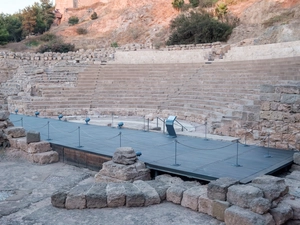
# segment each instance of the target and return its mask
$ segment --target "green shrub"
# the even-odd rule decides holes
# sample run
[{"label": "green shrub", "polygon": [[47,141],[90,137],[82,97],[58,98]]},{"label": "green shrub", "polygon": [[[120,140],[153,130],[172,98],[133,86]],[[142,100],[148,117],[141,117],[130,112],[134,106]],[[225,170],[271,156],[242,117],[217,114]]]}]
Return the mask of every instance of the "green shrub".
[{"label": "green shrub", "polygon": [[119,47],[117,42],[113,42],[112,44],[111,42],[111,47],[117,48],[118,47]]},{"label": "green shrub", "polygon": [[172,4],[173,8],[174,8],[179,11],[183,6],[184,4],[184,0],[173,0]]},{"label": "green shrub", "polygon": [[55,34],[49,33],[45,33],[39,38],[41,41],[48,42],[53,41],[57,39],[57,36]]},{"label": "green shrub", "polygon": [[199,0],[199,6],[205,8],[209,7],[213,7],[214,6],[217,1],[218,3],[218,0]]},{"label": "green shrub", "polygon": [[170,26],[172,31],[172,33],[167,42],[167,45],[182,44],[188,44],[209,43],[219,41],[226,41],[231,33],[233,27],[225,23],[220,22],[211,17],[209,14],[204,13],[200,14],[200,13],[191,12],[190,15],[181,15],[176,18],[172,21]]},{"label": "green shrub", "polygon": [[29,47],[35,47],[39,45],[41,43],[37,41],[39,40],[34,39],[32,40],[30,40],[25,43],[26,46]]},{"label": "green shrub", "polygon": [[198,7],[199,5],[199,0],[189,0],[190,4],[194,7]]},{"label": "green shrub", "polygon": [[78,24],[79,20],[80,19],[76,16],[71,16],[68,21],[69,24],[72,25]]},{"label": "green shrub", "polygon": [[76,29],[77,34],[82,35],[84,35],[88,33],[87,29],[83,28],[77,28],[77,31]]},{"label": "green shrub", "polygon": [[94,20],[98,18],[97,13],[95,12],[91,15],[91,19]]},{"label": "green shrub", "polygon": [[54,42],[50,43],[40,46],[37,52],[41,53],[48,52],[55,52],[66,53],[71,51],[75,51],[75,46],[73,44],[69,44],[61,42]]}]

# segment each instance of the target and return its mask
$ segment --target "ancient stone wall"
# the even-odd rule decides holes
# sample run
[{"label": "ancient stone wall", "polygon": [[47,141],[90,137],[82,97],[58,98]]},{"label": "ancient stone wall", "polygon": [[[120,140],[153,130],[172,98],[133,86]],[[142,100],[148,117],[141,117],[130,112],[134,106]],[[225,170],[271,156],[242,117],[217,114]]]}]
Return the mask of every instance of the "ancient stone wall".
[{"label": "ancient stone wall", "polygon": [[[300,83],[295,82],[295,84],[279,85],[263,85],[261,88],[261,106],[260,117],[261,121],[258,127],[257,127],[260,131],[260,136],[264,138],[265,145],[269,145],[272,147],[287,149],[300,149]],[[268,139],[271,141],[268,144]]]}]

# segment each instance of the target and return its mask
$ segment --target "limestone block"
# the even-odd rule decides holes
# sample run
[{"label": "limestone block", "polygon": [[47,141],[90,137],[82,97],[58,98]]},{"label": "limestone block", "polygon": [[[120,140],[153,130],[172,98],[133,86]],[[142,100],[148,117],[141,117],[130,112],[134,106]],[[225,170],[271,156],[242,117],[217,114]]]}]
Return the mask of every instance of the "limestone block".
[{"label": "limestone block", "polygon": [[35,142],[28,144],[28,147],[27,152],[32,154],[37,153],[41,153],[49,151],[53,150],[52,149],[49,142],[42,141],[40,142]]},{"label": "limestone block", "polygon": [[249,208],[254,212],[259,214],[263,214],[267,212],[271,207],[271,203],[268,199],[264,198],[263,198],[259,197],[261,198],[256,198],[252,200],[249,204]]},{"label": "limestone block", "polygon": [[225,210],[230,207],[230,203],[225,201],[214,200],[212,203],[212,216],[221,221],[224,221],[224,218]]},{"label": "limestone block", "polygon": [[290,104],[299,104],[300,102],[300,95],[298,94],[282,94],[280,101],[281,103]]},{"label": "limestone block", "polygon": [[261,110],[264,111],[270,111],[270,102],[262,102],[261,105]]},{"label": "limestone block", "polygon": [[76,186],[70,190],[70,191],[67,195],[65,206],[68,209],[82,209],[86,208],[86,194],[91,187],[93,185],[89,184],[85,184],[87,185],[80,185]]},{"label": "limestone block", "polygon": [[293,158],[294,163],[298,165],[300,165],[300,153],[299,152],[295,152],[297,153],[294,153]]},{"label": "limestone block", "polygon": [[125,189],[122,183],[108,183],[106,188],[107,202],[108,207],[120,207],[125,205],[126,196],[125,193]]},{"label": "limestone block", "polygon": [[28,144],[34,142],[40,142],[40,132],[30,131],[29,130],[26,134],[26,139]]},{"label": "limestone block", "polygon": [[295,180],[300,181],[300,171],[293,171],[292,173],[286,176],[286,178],[290,179],[294,179]]},{"label": "limestone block", "polygon": [[126,204],[124,204],[128,207],[140,207],[144,206],[145,200],[145,198],[143,192],[140,191],[136,186],[131,183],[126,183],[122,184],[124,185],[126,196]]},{"label": "limestone block", "polygon": [[22,127],[9,127],[5,129],[4,130],[5,134],[6,134],[12,137],[13,138],[24,137],[26,136],[26,132],[24,128]]},{"label": "limestone block", "polygon": [[154,180],[150,180],[145,182],[155,189],[157,193],[158,193],[161,200],[162,201],[166,200],[166,194],[167,190],[170,186],[167,184],[163,182]]},{"label": "limestone block", "polygon": [[290,169],[289,171],[291,172],[296,171],[300,171],[300,165],[296,164],[293,164]]},{"label": "limestone block", "polygon": [[67,196],[67,192],[65,191],[58,191],[53,194],[52,193],[51,199],[51,203],[54,207],[61,208],[65,208],[65,204]]},{"label": "limestone block", "polygon": [[114,154],[112,160],[115,163],[123,164],[125,165],[129,165],[133,164],[138,160],[135,151],[130,147],[120,147],[119,149],[118,147]]},{"label": "limestone block", "polygon": [[21,150],[23,151],[27,151],[28,147],[28,146],[26,142],[26,138],[25,137],[21,137],[19,138],[10,138],[8,139],[12,148],[16,148]]},{"label": "limestone block", "polygon": [[261,85],[260,88],[260,92],[263,93],[274,93],[275,91],[275,86],[271,85]]},{"label": "limestone block", "polygon": [[300,198],[292,198],[289,197],[285,198],[282,202],[282,204],[289,205],[293,210],[293,217],[292,219],[296,220],[300,220]]},{"label": "limestone block", "polygon": [[225,213],[224,218],[225,224],[232,225],[259,225],[257,224],[264,225],[268,225],[275,224],[271,217],[267,216],[268,217],[253,212],[249,210],[236,206],[231,206],[225,210]]},{"label": "limestone block", "polygon": [[284,195],[288,192],[288,187],[285,183],[284,179],[268,175],[263,175],[252,180],[252,184],[251,182],[250,185],[260,188],[263,192],[264,193],[264,197],[272,201],[277,198]]},{"label": "limestone block", "polygon": [[145,200],[144,206],[147,206],[155,204],[159,204],[161,201],[159,195],[154,188],[149,185],[149,184],[144,181],[140,180],[136,181],[134,181],[133,184],[144,194]]},{"label": "limestone block", "polygon": [[213,200],[208,197],[207,192],[205,193],[200,196],[199,195],[198,204],[198,211],[202,213],[208,214],[208,215],[212,216],[212,210]]},{"label": "limestone block", "polygon": [[293,218],[293,210],[291,206],[283,203],[280,203],[277,207],[270,210],[270,213],[273,217],[276,225],[279,225],[284,224],[284,223],[292,218]]},{"label": "limestone block", "polygon": [[226,201],[227,192],[229,187],[233,185],[238,184],[238,180],[231,178],[229,178],[223,177],[209,183],[207,189],[207,195],[210,199],[215,200]]},{"label": "limestone block", "polygon": [[150,173],[149,169],[147,169],[144,163],[140,161],[135,162],[134,164],[128,165],[119,164],[112,161],[108,161],[108,162],[103,163],[102,168],[99,172],[95,177],[98,182],[100,181],[105,182],[118,182],[129,181],[131,182],[135,180],[149,180],[150,178]]},{"label": "limestone block", "polygon": [[88,191],[86,194],[86,202],[87,208],[102,208],[107,207],[107,203],[106,188],[107,184],[105,183],[95,183]]},{"label": "limestone block", "polygon": [[228,188],[227,199],[228,202],[234,205],[245,208],[249,208],[252,201],[257,198],[263,197],[263,191],[256,187],[248,185],[235,185]]},{"label": "limestone block", "polygon": [[184,182],[181,178],[177,177],[172,177],[171,175],[165,174],[164,175],[160,175],[156,177],[155,178],[156,181],[160,181],[165,183],[170,186],[174,185],[178,185]]},{"label": "limestone block", "polygon": [[10,114],[9,111],[5,110],[0,110],[0,121],[4,121],[8,119]]},{"label": "limestone block", "polygon": [[185,187],[181,186],[174,185],[170,187],[169,187],[166,193],[166,197],[167,201],[173,202],[173,203],[177,204],[181,204],[182,196],[183,198],[183,193],[186,189]]},{"label": "limestone block", "polygon": [[190,188],[183,192],[183,195],[181,203],[182,206],[189,208],[195,211],[198,211],[198,201],[199,197],[207,192],[207,187],[205,186],[197,186]]},{"label": "limestone block", "polygon": [[59,161],[59,156],[57,152],[55,151],[49,151],[47,152],[31,154],[29,156],[29,160],[30,158],[32,162],[42,164],[47,164],[54,163]]},{"label": "limestone block", "polygon": [[8,127],[7,122],[8,121],[0,121],[0,128],[1,130],[7,128]]}]

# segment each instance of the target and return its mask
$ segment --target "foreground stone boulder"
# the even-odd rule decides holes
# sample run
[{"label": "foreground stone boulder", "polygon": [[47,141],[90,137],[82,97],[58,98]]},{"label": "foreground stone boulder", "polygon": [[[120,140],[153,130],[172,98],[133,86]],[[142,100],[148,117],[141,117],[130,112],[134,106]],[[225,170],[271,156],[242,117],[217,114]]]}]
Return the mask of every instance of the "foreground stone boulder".
[{"label": "foreground stone boulder", "polygon": [[280,178],[268,175],[263,175],[252,180],[252,182],[250,185],[257,187],[263,191],[264,195],[264,197],[272,201],[288,193],[288,187],[285,183],[285,180],[282,178]]},{"label": "foreground stone boulder", "polygon": [[214,181],[212,181],[208,184],[207,191],[207,195],[210,199],[215,200],[226,201],[228,188],[231,186],[239,183],[238,180],[232,178],[224,177],[225,178],[220,178]]},{"label": "foreground stone boulder", "polygon": [[138,180],[150,180],[150,170],[146,168],[145,163],[138,160],[136,154],[132,148],[126,147],[119,147],[114,154],[112,161],[110,161],[103,163],[102,168],[99,173],[95,175],[95,180],[98,182],[123,182],[127,181],[132,182]]},{"label": "foreground stone boulder", "polygon": [[275,223],[272,216],[269,214],[262,215],[258,214],[246,209],[242,208],[238,206],[231,206],[225,210],[224,220],[226,225],[274,225]]},{"label": "foreground stone boulder", "polygon": [[9,127],[5,129],[4,132],[7,135],[13,138],[25,137],[26,136],[26,132],[24,128],[22,127]]}]

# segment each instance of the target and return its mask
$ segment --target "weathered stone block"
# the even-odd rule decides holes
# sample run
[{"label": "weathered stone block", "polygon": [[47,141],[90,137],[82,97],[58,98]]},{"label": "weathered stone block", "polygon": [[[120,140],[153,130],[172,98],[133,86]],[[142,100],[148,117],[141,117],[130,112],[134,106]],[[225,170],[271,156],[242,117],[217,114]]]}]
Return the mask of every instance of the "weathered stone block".
[{"label": "weathered stone block", "polygon": [[135,151],[130,147],[120,147],[119,149],[118,147],[114,154],[112,160],[115,163],[123,164],[125,165],[129,165],[133,164],[138,160]]},{"label": "weathered stone block", "polygon": [[49,142],[42,141],[40,142],[35,142],[28,144],[27,152],[32,154],[37,153],[41,153],[51,151],[52,149]]},{"label": "weathered stone block", "polygon": [[254,212],[259,214],[263,214],[267,212],[271,207],[271,203],[268,199],[264,198],[263,198],[259,197],[261,198],[256,198],[251,201],[249,205],[249,208]]},{"label": "weathered stone block", "polygon": [[52,193],[51,199],[51,203],[54,207],[61,208],[65,208],[65,204],[67,196],[67,192],[65,191],[58,191],[53,194]]},{"label": "weathered stone block", "polygon": [[198,211],[198,200],[200,196],[206,194],[207,190],[207,187],[205,186],[196,186],[191,188],[190,188],[183,192],[183,195],[181,203],[182,206],[189,208],[195,211]]},{"label": "weathered stone block", "polygon": [[108,207],[120,207],[125,205],[126,196],[125,193],[125,189],[122,183],[108,183],[107,188],[106,186],[107,203]]},{"label": "weathered stone block", "polygon": [[294,153],[293,158],[294,163],[298,165],[300,165],[300,153],[299,152],[295,152],[297,153]]},{"label": "weathered stone block", "polygon": [[24,128],[22,127],[9,127],[5,129],[4,128],[4,133],[12,137],[13,138],[25,137],[26,136],[26,132]]},{"label": "weathered stone block", "polygon": [[35,163],[44,164],[49,164],[54,163],[59,161],[59,156],[57,152],[55,151],[47,151],[49,152],[40,153],[30,154],[28,159]]},{"label": "weathered stone block", "polygon": [[228,188],[227,199],[228,202],[234,205],[245,208],[250,208],[250,204],[254,199],[263,197],[263,191],[256,187],[248,185],[235,185]]},{"label": "weathered stone block", "polygon": [[275,91],[275,86],[271,85],[261,85],[260,88],[260,92],[263,93],[274,93]]},{"label": "weathered stone block", "polygon": [[220,178],[214,181],[212,181],[208,184],[207,191],[207,195],[210,199],[215,200],[226,201],[226,197],[227,193],[229,187],[233,185],[238,184],[238,180],[232,178],[228,178],[224,177],[225,178]]},{"label": "weathered stone block", "polygon": [[95,183],[88,191],[86,194],[86,202],[87,208],[102,208],[107,207],[107,203],[106,188],[107,184],[105,183]]},{"label": "weathered stone block", "polygon": [[159,204],[161,201],[159,195],[153,187],[152,187],[144,181],[140,180],[136,181],[134,181],[133,184],[143,193],[145,198],[145,202],[144,205],[147,206],[155,204]]},{"label": "weathered stone block", "polygon": [[34,142],[40,142],[40,132],[30,131],[29,130],[26,134],[26,139],[28,144]]},{"label": "weathered stone block", "polygon": [[264,111],[270,111],[270,102],[262,102],[261,105],[261,110]]},{"label": "weathered stone block", "polygon": [[170,186],[174,185],[178,185],[184,182],[181,178],[177,177],[173,177],[169,175],[165,174],[164,175],[160,175],[156,177],[155,178],[156,181],[160,181],[165,183]]},{"label": "weathered stone block", "polygon": [[0,121],[4,121],[8,119],[10,114],[9,111],[5,110],[0,110]]},{"label": "weathered stone block", "polygon": [[198,211],[202,213],[208,214],[208,215],[212,216],[212,210],[213,200],[211,199],[207,196],[207,192],[199,196],[198,203]]},{"label": "weathered stone block", "polygon": [[86,208],[86,194],[91,187],[92,185],[90,184],[86,184],[88,185],[80,185],[76,186],[70,190],[70,191],[67,195],[65,206],[68,209],[82,209]]},{"label": "weathered stone block", "polygon": [[281,99],[281,101],[280,99],[281,103],[290,104],[299,104],[300,102],[300,95],[298,94],[282,94]]},{"label": "weathered stone block", "polygon": [[252,180],[252,184],[251,182],[250,185],[257,187],[263,191],[264,195],[264,197],[272,201],[277,198],[284,195],[288,192],[288,187],[285,183],[284,179],[268,175],[263,175]]},{"label": "weathered stone block", "polygon": [[166,200],[166,195],[167,189],[171,186],[163,182],[154,180],[150,180],[145,182],[155,189],[157,193],[158,193],[161,200],[162,201]]},{"label": "weathered stone block", "polygon": [[212,216],[221,221],[224,221],[225,210],[230,207],[230,203],[225,201],[214,200],[212,203]]},{"label": "weathered stone block", "polygon": [[293,210],[291,206],[283,203],[280,203],[277,207],[270,210],[270,213],[273,217],[276,225],[281,225],[283,224],[290,219],[293,218]]},{"label": "weathered stone block", "polygon": [[285,198],[282,202],[283,204],[291,206],[291,207],[293,210],[293,217],[292,219],[296,220],[300,220],[300,198],[292,198],[289,197]]},{"label": "weathered stone block", "polygon": [[136,186],[131,183],[126,183],[122,184],[124,185],[126,196],[126,204],[124,204],[128,207],[140,207],[144,206],[145,200],[145,198],[143,192],[140,191]]},{"label": "weathered stone block", "polygon": [[292,173],[286,176],[286,178],[290,179],[294,179],[295,180],[300,181],[300,171],[293,171]]},{"label": "weathered stone block", "polygon": [[181,204],[182,196],[183,198],[183,193],[186,189],[185,187],[181,186],[174,186],[176,185],[169,187],[166,193],[166,197],[167,201],[173,202],[173,203],[177,204]]},{"label": "weathered stone block", "polygon": [[274,220],[271,219],[273,218],[268,217],[258,214],[246,209],[236,206],[231,206],[225,210],[225,214],[224,218],[225,224],[235,225],[269,225],[274,224]]}]

